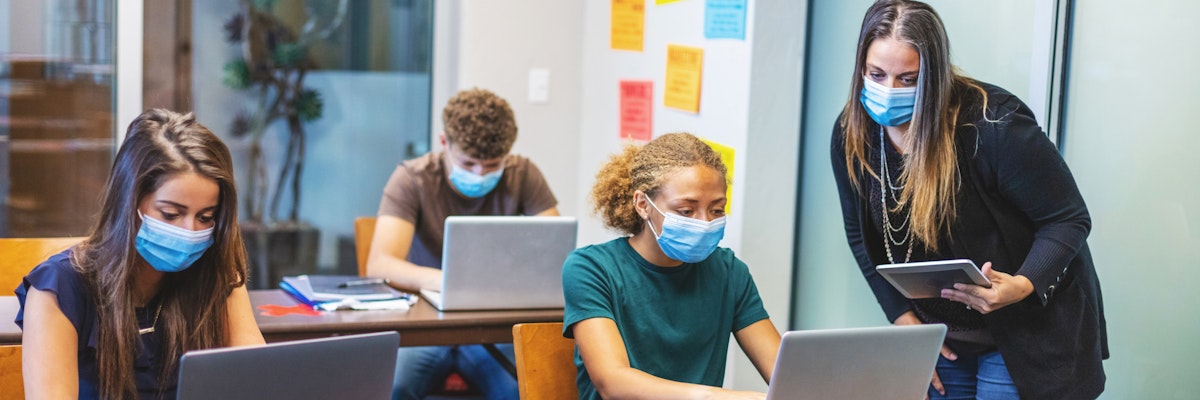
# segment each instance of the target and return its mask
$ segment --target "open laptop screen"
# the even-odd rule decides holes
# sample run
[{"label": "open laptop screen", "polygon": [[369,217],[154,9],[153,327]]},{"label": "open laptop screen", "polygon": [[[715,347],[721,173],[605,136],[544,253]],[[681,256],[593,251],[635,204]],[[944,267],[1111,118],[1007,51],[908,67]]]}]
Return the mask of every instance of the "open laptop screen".
[{"label": "open laptop screen", "polygon": [[924,399],[947,330],[944,324],[919,325],[799,331],[787,332],[783,337],[767,396],[768,400],[844,399]]},{"label": "open laptop screen", "polygon": [[223,399],[228,400],[301,399],[377,399],[390,398],[400,336],[396,332],[375,333],[276,343],[260,346],[190,351],[181,358],[176,399],[181,400]]}]

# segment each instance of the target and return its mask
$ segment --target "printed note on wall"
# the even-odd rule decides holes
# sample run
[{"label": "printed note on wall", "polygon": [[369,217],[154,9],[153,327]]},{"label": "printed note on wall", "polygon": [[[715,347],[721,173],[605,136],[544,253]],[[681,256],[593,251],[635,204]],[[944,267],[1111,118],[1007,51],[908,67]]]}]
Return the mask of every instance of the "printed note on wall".
[{"label": "printed note on wall", "polygon": [[612,0],[610,47],[615,50],[621,50],[642,51],[644,39],[645,0]]},{"label": "printed note on wall", "polygon": [[747,4],[747,0],[707,0],[705,11],[705,38],[714,38],[745,39]]},{"label": "printed note on wall", "polygon": [[664,83],[664,106],[698,114],[700,102],[703,52],[703,48],[676,45],[668,45],[666,75]]},{"label": "printed note on wall", "polygon": [[652,134],[653,82],[646,80],[621,80],[620,85],[620,138],[641,141],[650,141]]},{"label": "printed note on wall", "polygon": [[727,201],[725,205],[726,214],[730,213],[732,201],[732,194],[735,159],[735,149],[731,147],[709,140],[701,138],[700,140],[709,145],[712,149],[718,153],[724,165],[726,166],[728,181],[726,196]]}]

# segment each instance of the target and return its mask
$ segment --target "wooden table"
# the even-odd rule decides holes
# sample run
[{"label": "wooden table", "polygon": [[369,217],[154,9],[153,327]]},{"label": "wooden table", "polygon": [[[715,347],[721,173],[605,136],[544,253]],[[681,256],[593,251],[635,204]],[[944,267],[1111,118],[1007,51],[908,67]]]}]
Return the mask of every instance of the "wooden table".
[{"label": "wooden table", "polygon": [[[400,346],[500,343],[512,342],[512,326],[517,323],[562,321],[563,309],[494,311],[464,311],[440,312],[422,300],[408,310],[392,311],[343,311],[323,312],[316,316],[299,315],[265,316],[257,307],[261,305],[293,306],[300,303],[280,290],[250,290],[250,300],[255,309],[255,318],[266,340],[273,342],[383,331],[396,331],[400,333]],[[19,306],[15,296],[0,296],[0,344],[20,344],[21,332],[13,321]]]}]

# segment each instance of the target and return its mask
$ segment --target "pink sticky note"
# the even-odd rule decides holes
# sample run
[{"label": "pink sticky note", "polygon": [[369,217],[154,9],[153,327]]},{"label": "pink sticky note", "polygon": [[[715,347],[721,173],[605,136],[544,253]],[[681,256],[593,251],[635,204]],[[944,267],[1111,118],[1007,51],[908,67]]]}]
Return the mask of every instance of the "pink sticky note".
[{"label": "pink sticky note", "polygon": [[651,141],[652,131],[653,89],[653,81],[624,80],[620,81],[620,138],[642,141]]}]

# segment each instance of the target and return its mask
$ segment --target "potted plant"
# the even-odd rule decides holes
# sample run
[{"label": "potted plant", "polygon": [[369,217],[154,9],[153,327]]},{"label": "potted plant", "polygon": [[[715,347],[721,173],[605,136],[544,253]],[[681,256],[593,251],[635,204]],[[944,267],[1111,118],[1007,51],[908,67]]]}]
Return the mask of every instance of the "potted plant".
[{"label": "potted plant", "polygon": [[[345,0],[304,0],[305,21],[299,34],[274,14],[275,0],[242,0],[240,10],[225,25],[226,39],[232,45],[240,46],[242,56],[224,64],[224,85],[250,94],[254,105],[235,116],[230,131],[234,137],[247,141],[247,173],[243,190],[244,217],[241,224],[250,258],[254,288],[274,287],[283,276],[316,272],[319,232],[300,218],[299,211],[306,145],[305,124],[320,118],[323,110],[322,98],[317,91],[304,86],[305,75],[315,66],[309,55],[309,48],[315,42],[329,36],[340,24],[346,8]],[[286,128],[281,162],[275,169],[267,165],[262,139],[281,121]],[[286,211],[281,209],[281,201],[286,192],[291,197]]]}]

